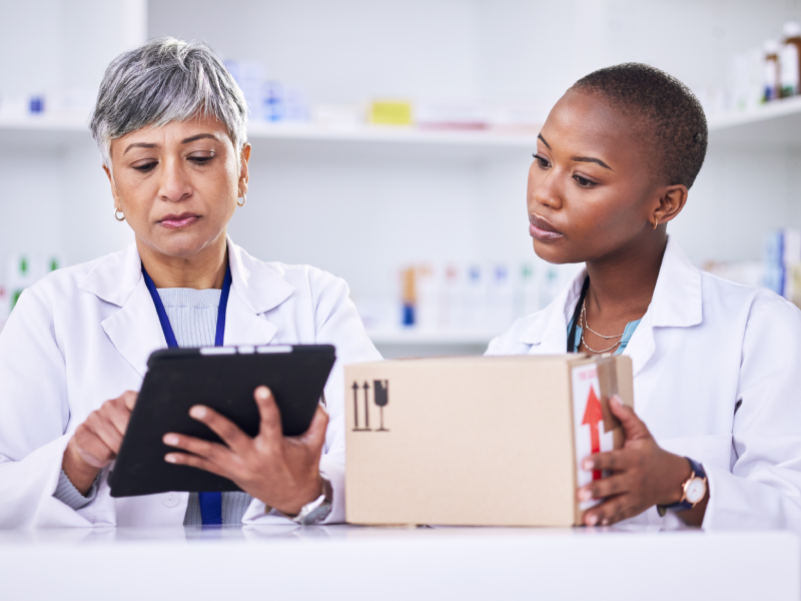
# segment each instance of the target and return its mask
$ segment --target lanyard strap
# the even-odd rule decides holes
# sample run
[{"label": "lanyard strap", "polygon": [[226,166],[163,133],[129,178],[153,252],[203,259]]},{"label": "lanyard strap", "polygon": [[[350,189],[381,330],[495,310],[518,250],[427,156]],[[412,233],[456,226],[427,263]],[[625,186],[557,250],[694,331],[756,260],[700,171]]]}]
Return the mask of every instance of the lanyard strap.
[{"label": "lanyard strap", "polygon": [[[142,264],[142,272],[145,282],[154,304],[165,339],[169,348],[178,348],[178,344],[176,339],[163,303],[154,283]],[[224,343],[224,336],[227,306],[232,280],[230,266],[227,266],[223,284],[219,303],[215,337],[215,346],[222,346]]]},{"label": "lanyard strap", "polygon": [[[142,264],[142,271],[145,282],[152,299],[167,343],[169,348],[175,348],[179,346],[161,298],[152,279]],[[198,497],[203,525],[222,525],[222,500],[220,492],[199,492]],[[221,293],[216,326],[215,341],[215,346],[223,346],[224,338],[227,304],[232,281],[230,265],[227,265]]]},{"label": "lanyard strap", "polygon": [[579,319],[581,312],[589,287],[589,276],[586,276],[582,286],[581,293],[574,311],[570,329],[568,334],[567,343],[567,350],[570,354],[577,351],[575,343],[575,337]]}]

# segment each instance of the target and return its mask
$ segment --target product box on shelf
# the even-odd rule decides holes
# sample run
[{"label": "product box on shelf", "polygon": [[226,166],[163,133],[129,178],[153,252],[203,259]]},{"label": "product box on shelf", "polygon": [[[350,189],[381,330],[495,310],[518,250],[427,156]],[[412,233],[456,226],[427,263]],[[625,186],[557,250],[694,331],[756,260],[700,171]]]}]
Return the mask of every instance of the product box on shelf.
[{"label": "product box on shelf", "polygon": [[524,526],[567,526],[580,524],[583,512],[594,503],[578,503],[577,489],[603,474],[581,470],[579,463],[589,454],[623,446],[623,429],[611,413],[607,400],[616,393],[628,406],[634,406],[631,359],[624,356],[589,357],[582,354],[543,356],[467,357],[402,360],[357,364],[345,366],[347,442],[346,513],[349,523],[378,525],[401,524]]}]

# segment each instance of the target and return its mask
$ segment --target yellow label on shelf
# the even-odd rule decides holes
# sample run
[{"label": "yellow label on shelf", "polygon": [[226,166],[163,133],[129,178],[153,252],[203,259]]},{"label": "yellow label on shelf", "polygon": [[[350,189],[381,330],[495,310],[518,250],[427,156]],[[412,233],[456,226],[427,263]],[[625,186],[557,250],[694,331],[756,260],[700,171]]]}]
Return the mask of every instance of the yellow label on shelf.
[{"label": "yellow label on shelf", "polygon": [[369,117],[369,122],[373,124],[386,125],[400,125],[407,126],[413,124],[412,111],[412,105],[410,102],[396,101],[375,101],[370,104]]}]

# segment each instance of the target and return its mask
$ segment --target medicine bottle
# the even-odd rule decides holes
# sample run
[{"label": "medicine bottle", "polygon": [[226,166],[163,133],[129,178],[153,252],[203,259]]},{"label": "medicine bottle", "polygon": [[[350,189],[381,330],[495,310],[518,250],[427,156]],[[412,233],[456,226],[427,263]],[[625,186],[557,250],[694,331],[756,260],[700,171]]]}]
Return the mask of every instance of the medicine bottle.
[{"label": "medicine bottle", "polygon": [[780,72],[781,97],[789,97],[799,94],[799,89],[801,86],[801,24],[795,21],[791,21],[784,24],[783,29],[783,42],[779,56]]},{"label": "medicine bottle", "polygon": [[779,55],[780,47],[778,42],[774,40],[766,40],[763,45],[763,102],[769,102],[779,98],[779,76],[780,78]]}]

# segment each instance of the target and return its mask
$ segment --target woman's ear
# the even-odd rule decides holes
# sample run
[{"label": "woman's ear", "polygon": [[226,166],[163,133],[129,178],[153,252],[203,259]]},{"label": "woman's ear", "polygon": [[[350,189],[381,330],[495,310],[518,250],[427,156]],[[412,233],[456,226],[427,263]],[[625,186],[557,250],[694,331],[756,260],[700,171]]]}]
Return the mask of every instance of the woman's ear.
[{"label": "woman's ear", "polygon": [[652,223],[657,223],[659,224],[666,223],[674,219],[683,209],[686,203],[688,196],[688,188],[682,184],[668,186],[664,189],[659,200],[659,204],[652,216]]},{"label": "woman's ear", "polygon": [[248,189],[249,173],[248,165],[251,152],[251,145],[247,143],[242,148],[240,159],[240,171],[238,185],[238,192],[240,196],[245,195]]},{"label": "woman's ear", "polygon": [[111,169],[107,165],[103,164],[102,167],[108,178],[110,185],[112,194],[114,201],[114,205],[116,210],[124,212],[119,199],[116,187]]}]

